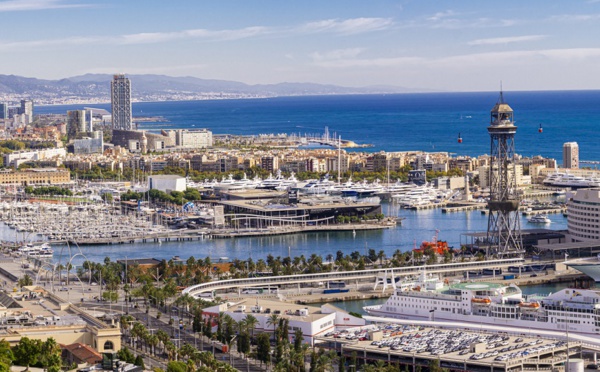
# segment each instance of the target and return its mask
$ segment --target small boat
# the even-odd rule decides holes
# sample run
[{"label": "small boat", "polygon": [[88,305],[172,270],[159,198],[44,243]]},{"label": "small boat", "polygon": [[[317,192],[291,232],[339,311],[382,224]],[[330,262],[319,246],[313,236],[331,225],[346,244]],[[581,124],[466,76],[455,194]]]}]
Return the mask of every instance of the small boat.
[{"label": "small boat", "polygon": [[472,298],[472,303],[483,304],[487,305],[491,304],[491,299],[487,298]]},{"label": "small boat", "polygon": [[538,309],[540,306],[541,305],[537,302],[522,302],[518,305],[523,308],[527,308]]},{"label": "small boat", "polygon": [[528,220],[529,223],[540,224],[547,224],[551,223],[551,221],[548,217],[548,216],[543,214],[540,214],[533,216],[530,218]]}]

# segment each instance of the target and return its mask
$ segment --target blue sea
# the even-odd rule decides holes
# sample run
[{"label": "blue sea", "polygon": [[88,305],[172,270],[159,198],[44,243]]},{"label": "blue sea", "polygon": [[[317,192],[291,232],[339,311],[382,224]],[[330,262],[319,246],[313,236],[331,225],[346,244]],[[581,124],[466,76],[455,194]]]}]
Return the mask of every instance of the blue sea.
[{"label": "blue sea", "polygon": [[[405,151],[409,150],[442,151],[473,156],[489,153],[490,143],[487,127],[492,109],[500,96],[497,92],[474,93],[439,93],[371,95],[282,97],[263,99],[220,100],[133,103],[133,116],[161,116],[167,119],[166,123],[142,123],[139,128],[156,132],[165,129],[185,128],[190,129],[208,128],[216,134],[245,134],[278,133],[323,134],[325,127],[345,139],[374,146],[366,151]],[[574,141],[579,144],[581,160],[600,160],[600,148],[597,144],[596,126],[600,124],[600,91],[546,91],[542,92],[504,92],[504,100],[513,108],[518,129],[515,138],[516,152],[524,156],[540,155],[557,159],[561,164],[563,143]],[[64,113],[68,110],[79,109],[92,105],[37,106],[35,113]],[[111,111],[110,104],[93,105]],[[463,140],[461,145],[457,140],[459,132]],[[544,133],[537,132],[541,123]]]},{"label": "blue sea", "polygon": [[[133,105],[134,117],[162,116],[169,121],[165,123],[142,123],[140,129],[158,132],[162,129],[186,128],[191,129],[208,128],[216,134],[307,133],[321,135],[326,127],[345,139],[374,146],[364,151],[405,151],[409,150],[440,151],[473,156],[489,153],[490,143],[487,127],[491,110],[499,98],[498,92],[446,93],[378,95],[288,97],[257,99],[137,103]],[[150,257],[170,259],[173,255],[217,258],[222,257],[264,259],[268,254],[285,257],[290,249],[292,256],[309,255],[317,252],[324,257],[340,250],[345,253],[356,251],[365,252],[369,249],[382,250],[389,256],[396,250],[406,251],[433,237],[439,228],[439,238],[456,247],[465,242],[463,233],[487,231],[487,217],[478,211],[445,215],[439,210],[419,211],[395,210],[384,205],[387,214],[406,218],[400,227],[377,232],[337,233],[320,233],[228,240],[207,240],[177,243],[120,245],[81,248],[88,259],[101,262],[108,255],[111,259]],[[596,125],[600,124],[600,91],[550,91],[546,92],[504,92],[504,100],[513,108],[518,129],[515,139],[516,152],[525,156],[540,155],[562,161],[562,143],[572,141],[579,143],[581,159],[599,161],[600,148],[597,144]],[[35,113],[60,113],[93,105],[36,106]],[[561,215],[551,215],[551,229],[566,229],[566,219]],[[14,232],[2,226],[0,237],[14,238]],[[522,228],[532,228],[523,217]],[[92,106],[110,110],[110,104]],[[457,142],[458,132],[463,139],[462,145]],[[543,133],[537,132],[542,123]]]}]

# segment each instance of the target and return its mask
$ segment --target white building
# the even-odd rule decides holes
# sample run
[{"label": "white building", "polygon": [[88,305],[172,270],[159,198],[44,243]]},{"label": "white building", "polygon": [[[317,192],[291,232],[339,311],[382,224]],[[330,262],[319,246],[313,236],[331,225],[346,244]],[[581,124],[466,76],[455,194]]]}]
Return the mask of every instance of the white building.
[{"label": "white building", "polygon": [[168,135],[173,141],[177,147],[186,148],[207,148],[213,146],[213,139],[212,132],[207,129],[190,130],[182,129],[172,130],[168,131]]},{"label": "white building", "polygon": [[351,315],[343,310],[327,304],[318,307],[314,307],[290,303],[260,299],[248,298],[229,302],[203,309],[203,317],[217,317],[221,312],[231,316],[237,323],[249,315],[254,316],[258,321],[254,333],[268,332],[273,333],[276,327],[269,322],[270,317],[275,313],[281,319],[287,319],[289,323],[289,331],[290,341],[293,341],[295,331],[299,329],[302,331],[304,342],[313,345],[315,337],[323,336],[327,333],[336,329],[342,329],[358,327],[366,324],[365,320]]},{"label": "white building", "polygon": [[[479,186],[483,188],[490,187],[490,167],[486,165],[487,166],[482,166],[478,168],[479,176]],[[531,184],[531,177],[524,177],[523,172],[523,165],[517,164],[515,167],[515,173],[516,171],[515,179],[517,186],[522,186]],[[512,168],[508,169],[509,174],[512,173]]]},{"label": "white building", "polygon": [[568,142],[563,144],[563,168],[571,169],[575,169],[579,168],[579,148],[577,142]]},{"label": "white building", "polygon": [[185,178],[177,175],[154,175],[149,177],[149,188],[154,189],[165,192],[178,191],[182,192],[186,190],[186,182]]},{"label": "white building", "polygon": [[7,154],[4,154],[3,158],[5,167],[17,167],[21,164],[31,161],[35,161],[46,160],[55,158],[64,159],[66,155],[66,148],[51,148],[49,149],[36,150],[26,151],[20,151]]},{"label": "white building", "polygon": [[571,200],[567,204],[567,224],[570,237],[572,241],[579,242],[596,240],[600,240],[600,189],[583,189],[577,191]]}]

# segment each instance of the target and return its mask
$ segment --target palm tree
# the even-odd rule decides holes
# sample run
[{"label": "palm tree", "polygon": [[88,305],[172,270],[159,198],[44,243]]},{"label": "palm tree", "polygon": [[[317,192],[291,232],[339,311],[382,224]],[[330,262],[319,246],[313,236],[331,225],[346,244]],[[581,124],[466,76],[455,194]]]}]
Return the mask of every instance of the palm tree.
[{"label": "palm tree", "polygon": [[158,339],[162,344],[163,352],[167,351],[166,350],[166,345],[168,341],[169,343],[170,338],[169,334],[162,330],[158,330],[156,334],[156,335]]},{"label": "palm tree", "polygon": [[273,326],[273,335],[275,335],[275,329],[279,323],[279,317],[278,315],[273,313],[273,314],[270,315],[267,320],[267,325],[269,325]]},{"label": "palm tree", "polygon": [[259,323],[258,319],[254,316],[250,314],[248,314],[245,319],[245,323],[247,328],[250,332],[251,338],[254,338],[254,330],[257,324],[259,324]]},{"label": "palm tree", "polygon": [[383,260],[384,260],[386,256],[384,251],[382,250],[380,250],[377,255],[377,257],[380,261],[380,264],[383,268]]},{"label": "palm tree", "polygon": [[148,341],[151,347],[151,351],[152,355],[156,355],[156,347],[159,343],[160,341],[157,335],[152,334],[149,338]]}]

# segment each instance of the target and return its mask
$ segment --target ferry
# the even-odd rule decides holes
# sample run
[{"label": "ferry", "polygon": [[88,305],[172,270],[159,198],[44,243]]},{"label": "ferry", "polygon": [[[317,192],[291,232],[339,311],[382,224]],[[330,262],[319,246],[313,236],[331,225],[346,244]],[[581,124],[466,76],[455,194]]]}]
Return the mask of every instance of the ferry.
[{"label": "ferry", "polygon": [[525,296],[517,285],[513,284],[478,282],[449,283],[427,275],[424,270],[413,288],[396,288],[392,296],[383,304],[363,307],[369,315],[402,319],[469,322],[467,323],[501,325],[512,327],[565,331],[568,323],[568,330],[575,333],[600,335],[600,291],[587,289],[565,289],[546,296],[534,295]]}]

